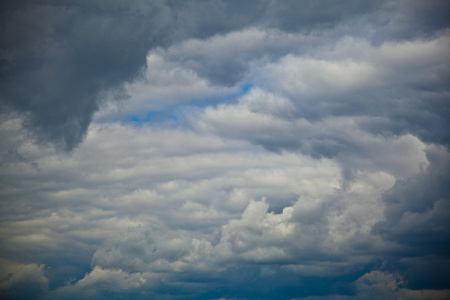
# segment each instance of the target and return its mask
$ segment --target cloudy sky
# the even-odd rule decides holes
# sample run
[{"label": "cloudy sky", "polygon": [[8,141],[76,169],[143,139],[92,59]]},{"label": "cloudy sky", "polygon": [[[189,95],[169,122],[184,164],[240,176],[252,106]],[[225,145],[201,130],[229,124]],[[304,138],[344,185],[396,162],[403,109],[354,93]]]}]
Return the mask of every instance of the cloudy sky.
[{"label": "cloudy sky", "polygon": [[280,299],[450,299],[450,3],[444,0],[334,1],[221,0],[201,1],[142,0],[36,1],[2,1],[0,13],[0,293],[2,299]]}]

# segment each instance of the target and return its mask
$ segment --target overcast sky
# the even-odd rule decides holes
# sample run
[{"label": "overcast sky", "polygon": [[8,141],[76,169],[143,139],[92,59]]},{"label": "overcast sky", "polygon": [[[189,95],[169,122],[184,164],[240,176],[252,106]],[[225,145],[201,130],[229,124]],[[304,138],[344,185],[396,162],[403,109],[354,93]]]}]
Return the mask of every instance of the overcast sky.
[{"label": "overcast sky", "polygon": [[450,299],[450,3],[444,0],[336,1],[219,0],[203,1],[140,0],[38,1],[2,1],[0,15],[0,298],[5,299],[342,299]]}]

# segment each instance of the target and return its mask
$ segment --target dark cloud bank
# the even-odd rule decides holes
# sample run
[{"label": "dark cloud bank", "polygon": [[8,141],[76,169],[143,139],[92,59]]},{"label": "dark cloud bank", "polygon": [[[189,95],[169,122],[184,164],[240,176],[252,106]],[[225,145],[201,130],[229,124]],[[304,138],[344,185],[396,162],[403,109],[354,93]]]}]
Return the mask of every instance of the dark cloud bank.
[{"label": "dark cloud bank", "polygon": [[[450,156],[449,152],[450,104],[450,5],[444,1],[214,1],[2,1],[0,15],[0,296],[9,299],[450,299]],[[145,122],[134,116],[149,112]],[[160,117],[153,119],[155,106]]]}]

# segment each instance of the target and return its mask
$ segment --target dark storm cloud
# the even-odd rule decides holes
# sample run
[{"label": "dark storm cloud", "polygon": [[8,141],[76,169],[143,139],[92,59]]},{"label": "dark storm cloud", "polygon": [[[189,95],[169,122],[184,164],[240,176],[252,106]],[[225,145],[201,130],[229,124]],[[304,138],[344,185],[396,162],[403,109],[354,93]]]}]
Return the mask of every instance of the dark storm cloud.
[{"label": "dark storm cloud", "polygon": [[86,2],[51,1],[39,2],[18,1],[5,4],[1,23],[2,47],[1,101],[4,107],[25,114],[25,125],[39,135],[39,140],[52,141],[70,150],[81,141],[91,120],[93,114],[98,108],[103,96],[111,88],[119,88],[124,81],[132,79],[137,73],[144,63],[145,55],[152,43],[164,41],[161,33],[171,22],[170,9],[160,2],[153,2],[147,5],[141,10],[138,5],[132,6],[120,1],[109,1],[105,4],[100,1]]},{"label": "dark storm cloud", "polygon": [[383,199],[386,203],[385,214],[386,219],[373,227],[374,234],[379,234],[385,239],[403,246],[403,251],[395,251],[391,254],[395,261],[395,267],[404,270],[409,287],[417,289],[429,288],[444,288],[449,286],[450,244],[450,157],[443,147],[429,146],[426,151],[427,159],[430,164],[422,169],[417,175],[403,179],[399,179],[392,188],[384,194]]},{"label": "dark storm cloud", "polygon": [[429,147],[426,152],[429,165],[423,168],[420,173],[415,176],[404,179],[399,179],[391,190],[384,195],[384,200],[387,204],[386,209],[386,220],[375,227],[377,232],[397,242],[412,247],[407,251],[417,251],[417,253],[444,254],[448,255],[450,230],[450,221],[448,218],[450,211],[450,158],[447,153],[439,147]]}]

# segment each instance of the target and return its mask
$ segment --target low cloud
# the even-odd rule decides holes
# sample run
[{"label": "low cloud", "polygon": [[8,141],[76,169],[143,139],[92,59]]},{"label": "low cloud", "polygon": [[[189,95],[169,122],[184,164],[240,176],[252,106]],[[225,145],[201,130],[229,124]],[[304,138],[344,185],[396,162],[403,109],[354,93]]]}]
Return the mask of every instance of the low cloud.
[{"label": "low cloud", "polygon": [[44,265],[30,264],[22,264],[2,259],[0,262],[0,295],[6,299],[34,299],[43,295],[48,291],[49,281],[44,272]]}]

